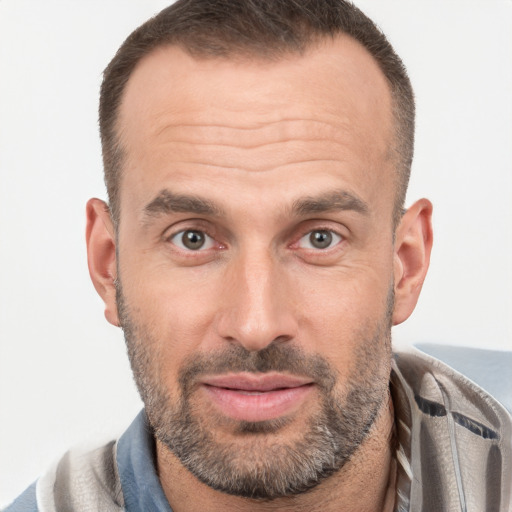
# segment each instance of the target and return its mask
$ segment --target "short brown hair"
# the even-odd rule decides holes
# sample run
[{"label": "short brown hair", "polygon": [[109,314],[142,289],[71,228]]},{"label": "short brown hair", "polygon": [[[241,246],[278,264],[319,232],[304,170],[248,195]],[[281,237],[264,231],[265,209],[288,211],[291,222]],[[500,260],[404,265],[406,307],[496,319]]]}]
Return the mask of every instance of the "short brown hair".
[{"label": "short brown hair", "polygon": [[350,2],[343,0],[178,0],[135,30],[125,41],[105,70],[100,96],[99,119],[104,166],[104,174],[112,217],[115,224],[119,221],[120,209],[118,193],[124,153],[117,132],[116,124],[125,86],[138,62],[155,48],[174,43],[196,57],[228,57],[234,55],[254,55],[273,60],[289,52],[302,53],[317,40],[344,33],[362,44],[373,57],[388,81],[391,93],[395,126],[396,180],[395,225],[400,217],[408,184],[414,148],[414,126],[415,108],[412,87],[403,63],[378,27],[369,18]]}]

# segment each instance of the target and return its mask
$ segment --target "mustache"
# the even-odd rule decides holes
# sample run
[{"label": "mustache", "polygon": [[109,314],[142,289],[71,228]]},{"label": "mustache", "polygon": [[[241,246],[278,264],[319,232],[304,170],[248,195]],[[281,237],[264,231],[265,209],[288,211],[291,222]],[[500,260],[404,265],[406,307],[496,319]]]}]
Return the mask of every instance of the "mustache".
[{"label": "mustache", "polygon": [[233,345],[225,350],[194,355],[186,361],[179,373],[179,382],[183,391],[188,395],[196,382],[203,376],[245,372],[252,373],[267,373],[274,372],[285,373],[308,378],[327,391],[331,391],[336,382],[336,372],[322,356],[314,354],[307,354],[298,347],[277,341],[272,343],[260,351],[250,351],[240,345]]}]

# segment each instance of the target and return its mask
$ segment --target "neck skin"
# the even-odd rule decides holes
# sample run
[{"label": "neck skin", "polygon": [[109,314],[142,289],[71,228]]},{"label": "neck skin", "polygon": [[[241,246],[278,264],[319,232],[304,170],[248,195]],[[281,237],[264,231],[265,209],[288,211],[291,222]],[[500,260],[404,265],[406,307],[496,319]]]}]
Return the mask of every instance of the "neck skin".
[{"label": "neck skin", "polygon": [[339,471],[305,494],[265,502],[232,496],[212,489],[195,478],[166,447],[157,440],[157,469],[162,486],[173,512],[222,512],[233,510],[238,512],[249,511],[265,511],[354,512],[391,512],[394,508],[396,464],[392,454],[394,418],[392,401],[390,396],[380,410],[379,415],[368,436],[345,466]]}]

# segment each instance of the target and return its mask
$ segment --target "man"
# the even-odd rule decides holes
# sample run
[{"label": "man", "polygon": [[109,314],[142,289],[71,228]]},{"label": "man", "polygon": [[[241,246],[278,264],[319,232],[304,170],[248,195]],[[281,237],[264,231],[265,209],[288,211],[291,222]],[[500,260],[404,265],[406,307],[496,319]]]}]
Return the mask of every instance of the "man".
[{"label": "man", "polygon": [[406,320],[415,307],[427,269],[432,244],[431,205],[425,198],[403,209],[413,150],[414,105],[411,87],[402,63],[384,37],[360,11],[342,0],[179,1],[135,31],[125,42],[105,72],[100,101],[100,122],[109,206],[95,198],[87,204],[89,269],[96,289],[104,301],[107,321],[123,328],[133,372],[146,408],[119,440],[88,454],[70,452],[7,510],[295,510],[349,511],[432,510],[510,510],[511,418],[493,398],[437,361],[415,354],[391,354],[390,328]]}]

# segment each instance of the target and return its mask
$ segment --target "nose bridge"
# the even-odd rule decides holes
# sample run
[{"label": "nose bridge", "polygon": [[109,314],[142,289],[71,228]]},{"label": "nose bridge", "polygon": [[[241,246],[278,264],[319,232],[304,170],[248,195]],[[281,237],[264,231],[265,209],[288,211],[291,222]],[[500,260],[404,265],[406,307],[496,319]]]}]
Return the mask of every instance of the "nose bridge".
[{"label": "nose bridge", "polygon": [[286,276],[282,270],[275,256],[268,250],[261,248],[254,248],[241,253],[236,262],[229,270],[226,285],[226,300],[220,324],[220,334],[225,338],[243,345],[247,349],[252,351],[261,350],[277,339],[283,341],[293,338],[296,333],[295,321],[290,301],[291,297],[289,293]]}]

